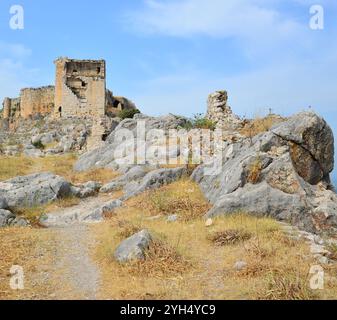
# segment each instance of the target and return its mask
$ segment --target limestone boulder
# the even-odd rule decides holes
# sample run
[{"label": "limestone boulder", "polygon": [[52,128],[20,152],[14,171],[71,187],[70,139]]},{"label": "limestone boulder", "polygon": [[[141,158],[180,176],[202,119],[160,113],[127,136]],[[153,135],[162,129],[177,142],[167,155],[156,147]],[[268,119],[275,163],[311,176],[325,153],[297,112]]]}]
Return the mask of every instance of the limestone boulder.
[{"label": "limestone boulder", "polygon": [[71,185],[63,178],[50,173],[39,173],[26,176],[20,176],[0,183],[0,198],[6,199],[7,203],[10,208],[31,207],[42,205],[61,198],[71,195]]},{"label": "limestone boulder", "polygon": [[152,241],[152,237],[150,233],[146,230],[142,230],[142,231],[136,234],[125,240],[119,245],[114,254],[114,258],[120,263],[126,263],[131,261],[140,260],[144,260],[146,251],[149,247]]},{"label": "limestone boulder", "polygon": [[316,184],[333,171],[334,165],[334,137],[331,129],[324,119],[312,112],[302,112],[292,117],[287,121],[278,125],[272,129],[272,133],[288,142],[291,148],[291,156],[295,167],[300,176],[306,181],[312,184]]},{"label": "limestone boulder", "polygon": [[182,178],[187,172],[185,168],[175,168],[173,169],[161,169],[153,171],[147,174],[143,179],[138,182],[131,182],[126,185],[124,189],[124,195],[121,199],[125,200],[138,195],[145,191],[150,190],[156,189],[160,187],[174,182]]},{"label": "limestone boulder", "polygon": [[0,209],[8,209],[8,204],[6,199],[1,197],[0,198]]},{"label": "limestone boulder", "polygon": [[[120,122],[113,132],[109,135],[104,145],[96,149],[82,155],[76,163],[74,167],[75,171],[85,171],[94,168],[108,168],[118,170],[122,167],[130,164],[135,165],[133,159],[127,158],[132,151],[136,154],[138,148],[144,148],[144,139],[147,138],[146,142],[151,144],[152,143],[151,139],[147,139],[151,132],[151,130],[162,130],[166,133],[171,129],[177,129],[183,126],[187,123],[187,119],[182,117],[171,115],[160,117],[149,117],[141,114],[136,116],[132,119],[126,119]],[[142,144],[137,138],[137,124],[141,129],[139,130],[144,132],[145,137],[138,137],[143,140]],[[117,152],[121,149],[129,151],[124,153],[121,150],[121,153]],[[148,163],[147,159],[142,159],[144,164]],[[120,138],[124,136],[124,140],[121,142]]]},{"label": "limestone boulder", "polygon": [[260,216],[270,216],[279,220],[289,222],[309,232],[324,232],[337,231],[337,196],[331,184],[329,175],[334,166],[334,140],[332,132],[324,119],[311,112],[302,112],[273,127],[270,131],[260,134],[252,139],[248,139],[237,143],[228,144],[224,146],[221,160],[215,159],[198,167],[193,173],[191,178],[198,183],[206,197],[214,206],[208,213],[206,217],[211,218],[215,216],[243,212]]},{"label": "limestone boulder", "polygon": [[113,192],[119,190],[123,189],[126,185],[132,181],[137,181],[143,178],[149,171],[153,170],[153,168],[148,166],[137,166],[133,167],[120,177],[117,178],[113,181],[103,186],[100,190],[100,192],[105,193]]}]

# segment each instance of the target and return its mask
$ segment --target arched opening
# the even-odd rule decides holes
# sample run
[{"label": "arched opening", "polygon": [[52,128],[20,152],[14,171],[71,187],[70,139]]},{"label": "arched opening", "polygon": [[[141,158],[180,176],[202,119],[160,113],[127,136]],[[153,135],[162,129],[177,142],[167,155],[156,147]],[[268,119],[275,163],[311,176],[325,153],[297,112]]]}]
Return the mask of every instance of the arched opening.
[{"label": "arched opening", "polygon": [[58,109],[59,115],[61,118],[62,116],[62,107],[61,105]]}]

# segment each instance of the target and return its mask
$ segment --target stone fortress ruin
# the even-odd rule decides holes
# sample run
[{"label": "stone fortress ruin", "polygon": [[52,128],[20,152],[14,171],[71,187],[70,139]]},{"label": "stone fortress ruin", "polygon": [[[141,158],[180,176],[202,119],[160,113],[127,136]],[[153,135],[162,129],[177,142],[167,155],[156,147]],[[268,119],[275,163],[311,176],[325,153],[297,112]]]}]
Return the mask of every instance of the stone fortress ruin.
[{"label": "stone fortress ruin", "polygon": [[43,116],[50,115],[55,118],[81,117],[86,116],[94,117],[98,119],[106,116],[115,117],[121,110],[135,108],[134,104],[126,98],[113,96],[112,92],[106,88],[106,62],[103,60],[78,60],[66,58],[59,58],[54,62],[56,67],[55,86],[49,86],[37,88],[28,88],[22,89],[18,98],[10,98],[6,97],[3,102],[3,119],[8,120],[12,122],[19,118],[28,119]]}]

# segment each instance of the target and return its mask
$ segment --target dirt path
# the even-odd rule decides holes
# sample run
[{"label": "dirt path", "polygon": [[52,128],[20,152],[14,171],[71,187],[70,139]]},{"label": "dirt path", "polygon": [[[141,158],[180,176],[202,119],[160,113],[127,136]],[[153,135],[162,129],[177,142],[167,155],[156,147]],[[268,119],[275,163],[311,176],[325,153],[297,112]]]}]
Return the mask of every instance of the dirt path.
[{"label": "dirt path", "polygon": [[95,300],[99,285],[99,268],[92,262],[90,255],[90,249],[94,244],[87,226],[83,225],[79,225],[56,230],[56,239],[55,265],[54,272],[59,284],[55,299],[70,299]]},{"label": "dirt path", "polygon": [[52,291],[49,295],[51,299],[64,300],[96,300],[98,291],[100,278],[99,269],[93,261],[90,256],[91,249],[95,246],[95,241],[91,235],[89,225],[81,221],[80,217],[96,209],[107,201],[108,197],[97,197],[84,200],[78,205],[53,212],[48,214],[48,229],[43,230],[50,234],[48,243],[44,244],[41,250],[41,255],[49,255],[50,259],[44,265],[40,266],[36,283],[47,282],[52,287]]}]

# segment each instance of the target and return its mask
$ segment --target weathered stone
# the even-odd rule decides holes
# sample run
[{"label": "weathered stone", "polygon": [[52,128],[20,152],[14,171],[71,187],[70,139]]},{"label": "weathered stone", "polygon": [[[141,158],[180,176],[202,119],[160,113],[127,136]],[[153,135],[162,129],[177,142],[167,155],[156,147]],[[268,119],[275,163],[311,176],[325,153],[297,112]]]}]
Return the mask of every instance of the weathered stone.
[{"label": "weathered stone", "polygon": [[9,223],[11,219],[15,219],[15,215],[9,211],[0,209],[0,228],[9,226]]},{"label": "weathered stone", "polygon": [[88,224],[102,222],[104,219],[104,214],[108,213],[112,213],[117,208],[122,206],[122,201],[116,200],[111,201],[102,204],[100,200],[95,198],[93,198],[82,202],[76,206],[63,209],[59,211],[42,215],[40,219],[40,224],[45,227],[66,227],[77,224],[82,223],[86,223]]},{"label": "weathered stone", "polygon": [[123,189],[126,185],[132,181],[136,181],[142,179],[151,169],[147,166],[135,166],[126,172],[123,176],[119,177],[113,181],[103,186],[100,190],[100,192],[105,193],[107,193]]},{"label": "weathered stone", "polygon": [[[85,171],[94,168],[108,168],[116,170],[124,166],[127,166],[130,161],[129,154],[132,150],[136,155],[138,147],[144,147],[144,145],[137,140],[137,125],[140,120],[144,122],[146,136],[152,128],[156,130],[158,129],[167,132],[171,129],[176,129],[186,124],[187,120],[186,118],[170,115],[156,118],[144,116],[141,120],[137,116],[133,119],[124,119],[108,137],[105,144],[101,147],[96,149],[81,156],[73,168],[77,171]],[[121,142],[119,142],[117,138],[121,132],[125,132],[126,129],[131,136],[123,144],[125,150],[130,150],[124,155],[119,155],[117,151],[121,146]],[[138,161],[142,160],[144,164],[150,161],[154,161],[150,154],[145,154],[146,159],[138,159]],[[146,141],[148,147],[156,141]],[[172,150],[169,152],[172,154]],[[132,160],[132,165],[134,165]]]},{"label": "weathered stone", "polygon": [[295,195],[287,194],[279,190],[271,188],[265,181],[257,185],[253,185],[249,184],[230,194],[225,195],[219,198],[212,209],[207,213],[207,218],[220,215],[237,213],[242,212],[259,216],[269,216],[282,221],[289,221],[307,230],[313,231],[314,227],[312,219],[309,209],[306,204],[299,195]]},{"label": "weathered stone", "polygon": [[167,217],[167,222],[173,223],[171,222],[177,222],[179,218],[178,215],[171,215]]},{"label": "weathered stone", "polygon": [[237,261],[234,265],[234,269],[237,271],[241,271],[247,267],[247,263],[244,261]]},{"label": "weathered stone", "polygon": [[8,209],[8,204],[5,198],[0,197],[0,209]]},{"label": "weathered stone", "polygon": [[31,207],[41,205],[70,195],[71,191],[70,184],[63,178],[50,173],[40,173],[26,176],[18,177],[2,182],[0,182],[0,197],[5,198],[10,208],[21,207]]},{"label": "weathered stone", "polygon": [[155,189],[167,184],[169,184],[178,180],[183,177],[186,173],[186,168],[175,168],[173,169],[161,169],[153,171],[149,173],[139,182],[132,182],[126,185],[124,189],[125,195],[121,198],[124,200],[128,199],[141,193],[147,190]]},{"label": "weathered stone", "polygon": [[254,146],[249,148],[249,145],[240,143],[234,147],[229,145],[224,151],[224,155],[231,154],[231,157],[225,156],[224,157],[221,170],[219,170],[218,174],[213,174],[205,175],[206,166],[200,166],[193,172],[192,177],[193,180],[199,183],[203,191],[209,200],[213,203],[218,200],[221,195],[230,194],[246,184],[250,171],[251,166],[256,162],[260,164],[262,170],[268,167],[272,161],[272,159],[268,154],[256,152]]},{"label": "weathered stone", "polygon": [[145,260],[145,252],[149,247],[152,241],[151,234],[147,230],[143,230],[136,234],[125,240],[119,245],[114,254],[115,259],[120,263],[124,263],[136,260]]},{"label": "weathered stone", "polygon": [[[290,118],[285,122],[275,126],[272,130],[272,132],[286,141],[291,143],[292,147],[291,153],[296,168],[303,179],[312,184],[316,184],[326,175],[332,172],[334,165],[334,141],[332,129],[327,125],[326,121],[313,112],[302,112]],[[310,167],[304,170],[303,166]],[[318,173],[315,174],[314,170],[318,170]]]},{"label": "weathered stone", "polygon": [[[227,145],[223,150],[223,157],[221,166],[215,161],[199,166],[192,175],[192,179],[199,183],[206,197],[214,206],[207,215],[208,217],[239,212],[244,212],[260,216],[271,216],[282,221],[286,221],[311,232],[333,232],[337,230],[337,196],[331,186],[329,173],[333,166],[333,138],[331,130],[323,119],[312,113],[300,113],[275,126],[271,131],[259,135],[250,140]],[[206,169],[211,167],[215,167],[212,171]]]}]

